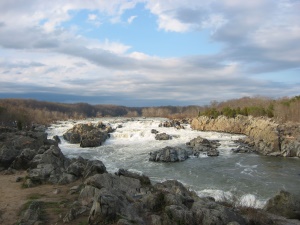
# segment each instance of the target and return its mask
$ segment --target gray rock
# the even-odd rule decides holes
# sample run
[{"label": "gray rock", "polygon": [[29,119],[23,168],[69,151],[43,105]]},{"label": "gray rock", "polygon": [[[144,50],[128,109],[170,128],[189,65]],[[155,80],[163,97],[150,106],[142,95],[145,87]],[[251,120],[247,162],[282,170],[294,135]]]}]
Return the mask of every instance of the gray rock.
[{"label": "gray rock", "polygon": [[13,162],[12,161],[11,167],[15,169],[27,169],[29,166],[30,162],[34,157],[37,153],[37,150],[34,150],[27,148],[23,150],[22,151],[18,156],[17,156]]},{"label": "gray rock", "polygon": [[239,215],[232,210],[213,201],[211,201],[207,199],[200,199],[194,203],[191,209],[192,213],[193,212],[195,224],[201,224],[206,225],[217,224],[221,225],[230,223],[231,222],[236,222],[239,224],[243,225],[247,224],[245,219],[240,215]]},{"label": "gray rock", "polygon": [[87,160],[84,160],[84,159],[80,157],[81,158],[79,158],[70,164],[67,169],[66,172],[75,176],[79,178],[80,177],[82,177],[85,169],[87,165]]},{"label": "gray rock", "polygon": [[60,136],[55,135],[54,137],[53,135],[53,140],[57,142],[57,143],[61,143],[61,141],[59,137]]},{"label": "gray rock", "polygon": [[66,173],[62,172],[64,173],[60,176],[58,183],[58,184],[62,184],[62,185],[71,183],[77,180],[78,178],[78,177],[72,174]]},{"label": "gray rock", "polygon": [[84,172],[83,176],[85,179],[96,174],[100,174],[108,172],[106,170],[106,169],[105,165],[101,162],[103,161],[97,160],[90,160],[92,161],[88,161],[86,166]]},{"label": "gray rock", "polygon": [[170,147],[168,146],[164,148],[154,152],[151,152],[150,155],[149,161],[154,161],[159,162],[157,161],[166,162],[172,162],[183,161],[187,159],[188,157],[188,151],[184,149],[176,147]]},{"label": "gray rock", "polygon": [[108,132],[104,131],[100,131],[95,129],[91,131],[86,134],[81,135],[80,147],[96,147],[101,145],[108,137]]},{"label": "gray rock", "polygon": [[158,140],[169,140],[173,138],[169,135],[165,133],[158,133],[157,135],[156,133],[155,139]]},{"label": "gray rock", "polygon": [[[8,131],[0,134],[0,167],[7,168],[16,160],[16,162],[12,166],[17,169],[27,169],[28,160],[29,162],[32,157],[38,149],[48,143],[47,136],[45,132],[21,131],[12,130],[8,130]],[[4,130],[6,129],[1,129]]]},{"label": "gray rock", "polygon": [[121,212],[121,208],[125,207],[125,205],[126,199],[122,199],[121,196],[117,196],[109,191],[108,190],[105,190],[101,191],[100,195],[96,197],[92,207],[90,213],[88,220],[88,223],[92,225],[96,225],[100,224],[104,221],[106,221],[106,223],[111,223],[116,222],[117,218],[117,217]]},{"label": "gray rock", "polygon": [[23,150],[19,149],[16,149],[10,146],[10,147],[5,145],[0,148],[0,167],[8,168],[15,159],[21,152]]},{"label": "gray rock", "polygon": [[171,121],[166,121],[162,123],[159,124],[159,127],[173,127],[177,129],[184,129],[184,126],[182,126],[180,121],[178,120],[169,120]]},{"label": "gray rock", "polygon": [[300,220],[300,200],[298,197],[294,196],[288,192],[281,190],[278,194],[273,197],[274,198],[269,199],[264,207],[264,210],[271,213],[285,217],[289,219],[296,219]]},{"label": "gray rock", "polygon": [[90,123],[88,124],[78,124],[73,127],[63,134],[63,138],[71,143],[77,144],[78,143],[82,147],[95,147],[99,146],[109,137],[109,133],[114,131],[111,126],[103,124],[102,122],[99,123],[94,125]]},{"label": "gray rock", "polygon": [[114,190],[112,189],[126,193],[126,195],[131,196],[133,196],[139,193],[140,188],[142,187],[139,179],[132,178],[130,177],[118,176],[107,173],[103,173],[105,174],[97,174],[86,179],[85,184],[88,185],[92,186],[96,188],[100,189],[104,188],[110,190]]},{"label": "gray rock", "polygon": [[33,201],[29,206],[27,210],[25,211],[20,220],[18,224],[21,225],[33,225],[41,221],[42,208],[43,202],[37,201]]},{"label": "gray rock", "polygon": [[212,150],[207,151],[207,156],[211,156],[211,157],[215,156],[219,156],[219,151],[215,149],[210,149]]},{"label": "gray rock", "polygon": [[218,141],[210,141],[207,139],[206,139],[199,136],[198,137],[193,139],[189,142],[186,143],[187,146],[192,149],[193,153],[193,155],[198,156],[199,156],[200,153],[205,153],[205,151],[208,156],[218,156],[219,154],[218,150],[217,152],[217,147],[220,145]]},{"label": "gray rock", "polygon": [[71,208],[68,213],[67,213],[63,219],[64,224],[65,223],[68,223],[74,220],[79,216],[87,212],[88,212],[89,208],[85,206],[82,206],[79,202],[75,201],[72,205]]},{"label": "gray rock", "polygon": [[160,132],[155,129],[152,129],[151,132],[153,134],[158,134]]},{"label": "gray rock", "polygon": [[118,173],[117,171],[116,174],[117,176],[121,176],[128,177],[136,179],[138,179],[142,185],[151,185],[151,181],[150,181],[149,177],[132,172],[129,171],[124,169],[119,169]]},{"label": "gray rock", "polygon": [[57,146],[51,146],[47,151],[42,154],[37,154],[33,159],[31,162],[32,169],[28,169],[28,175],[29,177],[33,182],[40,183],[48,182],[53,183],[58,183],[62,178],[66,169],[70,162],[70,160],[65,157]]}]

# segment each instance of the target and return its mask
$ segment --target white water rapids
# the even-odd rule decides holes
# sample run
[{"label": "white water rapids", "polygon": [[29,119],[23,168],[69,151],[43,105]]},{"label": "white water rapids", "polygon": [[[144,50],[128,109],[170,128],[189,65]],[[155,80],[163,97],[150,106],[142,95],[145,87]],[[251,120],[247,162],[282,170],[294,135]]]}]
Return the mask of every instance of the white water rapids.
[{"label": "white water rapids", "polygon": [[[72,127],[75,123],[85,123],[89,122],[96,123],[101,120],[67,121],[59,122],[49,127],[47,131],[50,138],[57,135],[61,138],[62,142],[59,146],[64,154],[69,158],[81,156],[85,158],[102,160],[109,172],[116,172],[120,167],[132,171],[142,173],[150,177],[153,182],[158,182],[169,179],[177,179],[189,188],[197,192],[199,196],[209,196],[213,197],[218,201],[233,201],[235,204],[260,208],[264,205],[267,199],[273,196],[281,189],[289,191],[295,194],[299,194],[300,174],[300,159],[290,159],[266,157],[255,154],[240,154],[232,153],[231,149],[238,146],[233,141],[244,136],[241,135],[235,135],[223,133],[194,131],[187,124],[184,129],[178,130],[174,128],[169,128],[159,127],[160,123],[166,120],[161,118],[138,118],[134,119],[118,118],[100,118],[105,124],[109,123],[112,127],[117,129],[111,136],[102,146],[94,148],[80,148],[79,145],[67,143],[62,137],[63,133]],[[209,157],[201,154],[199,158],[192,157],[183,162],[169,163],[149,162],[149,153],[167,146],[185,146],[185,143],[198,136],[212,140],[219,140],[221,144],[218,148],[221,156],[215,157]],[[162,131],[172,136],[172,140],[161,141],[155,140],[155,135],[151,133],[151,129],[155,129],[162,133]],[[120,124],[122,128],[117,128]]]}]

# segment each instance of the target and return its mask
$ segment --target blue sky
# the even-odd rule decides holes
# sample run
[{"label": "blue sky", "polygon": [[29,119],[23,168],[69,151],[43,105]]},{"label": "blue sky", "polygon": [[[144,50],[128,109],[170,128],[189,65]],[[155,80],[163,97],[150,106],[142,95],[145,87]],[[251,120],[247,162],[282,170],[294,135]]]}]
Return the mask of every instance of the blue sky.
[{"label": "blue sky", "polygon": [[2,0],[0,6],[0,98],[19,97],[62,102],[86,102],[94,104],[114,104],[132,106],[189,105],[204,105],[214,100],[221,101],[234,98],[260,95],[272,98],[299,95],[300,85],[300,13],[300,0],[254,0],[250,2],[235,0],[180,1],[176,0],[130,0],[93,1],[77,0],[72,1],[58,0],[49,1],[29,0]]}]

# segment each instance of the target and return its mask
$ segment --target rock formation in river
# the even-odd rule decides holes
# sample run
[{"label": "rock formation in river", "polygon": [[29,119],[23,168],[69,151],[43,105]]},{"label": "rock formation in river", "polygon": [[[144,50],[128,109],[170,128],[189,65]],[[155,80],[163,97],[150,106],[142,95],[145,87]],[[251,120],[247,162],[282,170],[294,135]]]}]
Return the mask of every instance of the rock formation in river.
[{"label": "rock formation in river", "polygon": [[109,137],[109,133],[113,131],[112,127],[104,124],[101,122],[97,123],[99,124],[91,124],[93,123],[85,124],[77,124],[73,126],[73,127],[63,134],[64,139],[68,141],[73,144],[80,143],[80,147],[95,147],[99,146]]},{"label": "rock formation in river", "polygon": [[165,133],[158,133],[155,135],[155,139],[158,140],[168,140],[172,139],[172,136]]},{"label": "rock formation in river", "polygon": [[202,137],[198,136],[199,137],[195,138],[185,144],[192,149],[194,157],[195,156],[199,156],[200,153],[206,153],[208,157],[209,156],[217,156],[219,155],[219,151],[217,149],[218,146],[220,145],[218,141],[211,141]]},{"label": "rock formation in river", "polygon": [[169,120],[164,122],[163,122],[159,124],[159,127],[173,127],[177,129],[184,129],[184,125],[183,127],[182,123],[188,123],[187,121],[181,120]]},{"label": "rock formation in river", "polygon": [[300,157],[300,130],[299,125],[285,124],[280,125],[271,119],[259,117],[259,118],[238,115],[234,118],[228,118],[224,116],[220,116],[215,119],[210,118],[203,116],[193,119],[191,123],[191,126],[193,129],[205,131],[216,131],[223,132],[240,134],[244,134],[248,136],[248,143],[253,144],[253,145],[259,153],[266,155],[277,155],[289,157]]},{"label": "rock formation in river", "polygon": [[185,149],[177,147],[172,147],[168,146],[166,147],[161,149],[153,152],[150,152],[150,156],[149,161],[162,162],[174,162],[183,161],[185,160],[189,157],[190,153]]}]

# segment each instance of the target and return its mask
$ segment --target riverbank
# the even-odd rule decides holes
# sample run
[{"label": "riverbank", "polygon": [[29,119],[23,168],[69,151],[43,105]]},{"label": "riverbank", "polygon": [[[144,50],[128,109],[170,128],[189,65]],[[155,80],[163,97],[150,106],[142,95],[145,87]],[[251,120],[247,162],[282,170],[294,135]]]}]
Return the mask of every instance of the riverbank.
[{"label": "riverbank", "polygon": [[247,136],[246,143],[253,146],[260,154],[272,156],[297,157],[300,157],[300,128],[299,124],[294,123],[290,123],[278,124],[274,120],[267,118],[262,117],[256,118],[258,117],[244,116],[239,115],[234,118],[228,118],[224,116],[220,116],[215,119],[210,118],[203,116],[193,119],[191,123],[191,127],[196,130],[205,131],[214,131],[232,133],[239,134],[243,134]]}]

